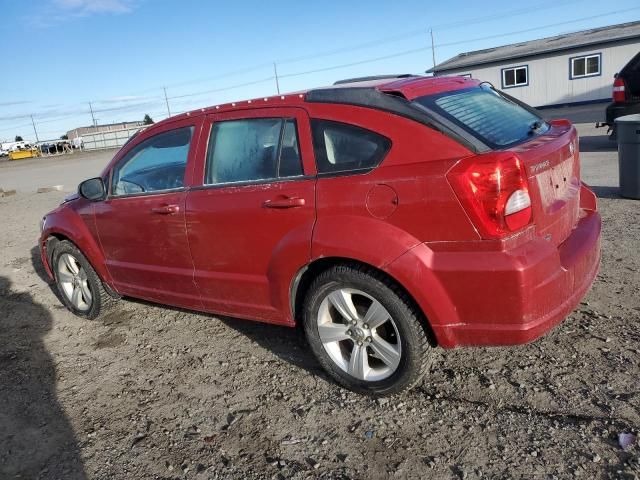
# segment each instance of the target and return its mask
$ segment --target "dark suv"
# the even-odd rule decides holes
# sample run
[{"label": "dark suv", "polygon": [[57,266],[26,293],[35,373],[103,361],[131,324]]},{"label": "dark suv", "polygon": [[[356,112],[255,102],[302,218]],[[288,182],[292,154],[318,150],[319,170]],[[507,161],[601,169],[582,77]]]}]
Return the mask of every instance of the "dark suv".
[{"label": "dark suv", "polygon": [[633,114],[640,113],[640,51],[624,66],[620,72],[616,74],[613,87],[613,102],[606,108],[606,123],[612,132],[611,137],[612,141],[616,139],[615,123],[615,119],[622,116]]}]

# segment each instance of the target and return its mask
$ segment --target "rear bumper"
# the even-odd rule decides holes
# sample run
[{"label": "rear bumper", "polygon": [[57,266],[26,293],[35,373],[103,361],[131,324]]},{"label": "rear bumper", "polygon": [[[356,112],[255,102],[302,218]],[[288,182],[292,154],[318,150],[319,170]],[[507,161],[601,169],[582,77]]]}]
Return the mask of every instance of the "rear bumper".
[{"label": "rear bumper", "polygon": [[640,113],[640,102],[631,102],[627,103],[612,103],[607,106],[606,111],[606,122],[609,126],[613,126],[615,122],[615,119],[622,116]]},{"label": "rear bumper", "polygon": [[[424,278],[428,286],[410,292],[424,311],[439,345],[446,348],[462,346],[492,346],[522,344],[536,339],[562,321],[579,303],[591,286],[599,269],[601,219],[595,208],[595,196],[590,209],[582,208],[580,221],[568,238],[559,247],[537,236],[515,248],[501,251],[435,251],[425,244],[415,248],[389,266],[387,271],[397,277],[402,275],[399,269],[413,268],[412,277],[417,282]],[[583,187],[583,196],[594,194]]]}]

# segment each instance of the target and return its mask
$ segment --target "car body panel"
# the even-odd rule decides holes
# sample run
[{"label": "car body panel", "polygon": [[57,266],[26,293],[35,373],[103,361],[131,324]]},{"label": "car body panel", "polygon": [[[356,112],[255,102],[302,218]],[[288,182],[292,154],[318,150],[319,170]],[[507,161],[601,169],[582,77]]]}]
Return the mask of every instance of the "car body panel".
[{"label": "car body panel", "polygon": [[[107,184],[113,167],[130,149],[155,134],[190,124],[195,127],[182,190],[135,195],[91,203],[82,198],[75,198],[47,216],[42,238],[43,260],[48,266],[45,239],[54,234],[69,237],[85,253],[103,281],[116,292],[167,304],[290,326],[295,325],[294,297],[300,277],[312,263],[328,259],[359,262],[383,271],[404,288],[422,310],[439,344],[448,348],[464,345],[502,345],[531,341],[564,318],[591,285],[599,264],[600,221],[594,194],[580,182],[575,130],[569,123],[556,122],[547,133],[510,149],[523,158],[536,205],[531,226],[501,239],[483,239],[445,177],[457,163],[478,153],[432,126],[391,111],[344,103],[305,102],[304,92],[224,105],[182,114],[145,129],[118,153],[101,174]],[[304,175],[280,180],[204,186],[207,146],[212,122],[255,117],[296,118]],[[393,145],[380,165],[364,172],[317,174],[309,118],[330,120],[354,125],[390,138]],[[472,87],[480,82],[457,78],[409,78],[363,82],[404,101],[430,94]],[[303,200],[291,208],[264,208],[265,202],[293,198]],[[172,215],[153,215],[150,209],[175,204],[179,210]]]},{"label": "car body panel", "polygon": [[[138,195],[108,196],[105,200],[93,203],[94,215],[99,239],[106,265],[112,279],[112,289],[121,294],[188,308],[202,309],[200,295],[193,282],[193,266],[185,226],[185,207],[186,189],[182,187],[171,191],[156,191]],[[187,118],[142,132],[136,140],[123,148],[114,158],[104,176],[109,180],[109,173],[126,155],[132,148],[154,135],[177,128],[190,126],[194,128],[184,176],[184,186],[191,185],[201,119],[191,119]],[[164,215],[163,208],[175,205],[177,212]]]},{"label": "car body panel", "polygon": [[[208,135],[213,122],[252,118],[295,118],[297,125],[299,146],[305,175],[272,181],[212,185],[192,189],[187,196],[186,223],[194,266],[194,279],[200,290],[205,309],[234,316],[249,317],[274,323],[293,324],[288,299],[288,285],[297,271],[311,260],[311,241],[315,218],[315,169],[307,113],[301,108],[259,108],[208,116],[199,150],[199,161],[195,170],[198,184],[203,184]],[[305,203],[291,208],[270,208],[267,203],[295,197]]]},{"label": "car body panel", "polygon": [[533,235],[521,245],[504,250],[482,251],[469,243],[466,250],[460,247],[449,250],[446,245],[435,250],[429,243],[420,244],[383,269],[406,287],[425,313],[439,345],[445,347],[506,345],[524,343],[534,340],[564,319],[577,305],[593,282],[599,268],[601,219],[595,208],[595,195],[584,185],[581,189],[581,218],[569,237],[559,246]]},{"label": "car body panel", "polygon": [[51,256],[53,252],[47,250],[47,240],[52,237],[70,240],[83,252],[101,279],[106,283],[112,285],[113,281],[106,266],[105,259],[98,238],[93,213],[94,204],[83,198],[77,198],[72,201],[65,203],[46,215],[40,239],[41,260],[50,279],[54,278],[51,262]]}]

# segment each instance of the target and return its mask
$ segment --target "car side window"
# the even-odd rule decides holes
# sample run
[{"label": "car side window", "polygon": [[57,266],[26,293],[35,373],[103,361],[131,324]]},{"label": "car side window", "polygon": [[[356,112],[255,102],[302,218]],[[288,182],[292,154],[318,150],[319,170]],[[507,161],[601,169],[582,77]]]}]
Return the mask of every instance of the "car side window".
[{"label": "car side window", "polygon": [[337,122],[316,119],[311,121],[314,149],[319,174],[366,170],[371,169],[379,165],[391,147],[391,140],[381,135],[365,129],[351,125]]},{"label": "car side window", "polygon": [[119,196],[182,188],[184,184],[184,177],[190,144],[193,132],[193,127],[185,127],[158,134],[142,142],[131,150],[126,155],[116,166],[113,171],[111,185],[111,196]]},{"label": "car side window", "polygon": [[215,122],[212,127],[209,142],[206,170],[206,185],[275,179],[303,175],[295,120],[278,118],[253,118]]}]

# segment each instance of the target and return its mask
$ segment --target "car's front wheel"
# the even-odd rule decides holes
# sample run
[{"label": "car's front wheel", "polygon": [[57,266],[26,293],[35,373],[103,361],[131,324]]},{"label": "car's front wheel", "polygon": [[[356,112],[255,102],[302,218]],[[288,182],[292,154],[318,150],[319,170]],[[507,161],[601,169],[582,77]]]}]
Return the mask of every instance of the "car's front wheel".
[{"label": "car's front wheel", "polygon": [[430,345],[421,317],[404,292],[382,274],[366,267],[340,265],[329,269],[318,276],[312,284],[306,297],[304,309],[304,326],[307,338],[314,353],[325,370],[340,384],[354,391],[379,396],[399,393],[409,389],[423,377],[430,363]]},{"label": "car's front wheel", "polygon": [[56,247],[53,255],[52,264],[56,285],[61,299],[66,307],[76,315],[89,319],[95,319],[107,308],[111,306],[115,301],[104,288],[99,277],[84,255],[75,245],[68,241],[62,241]]}]

